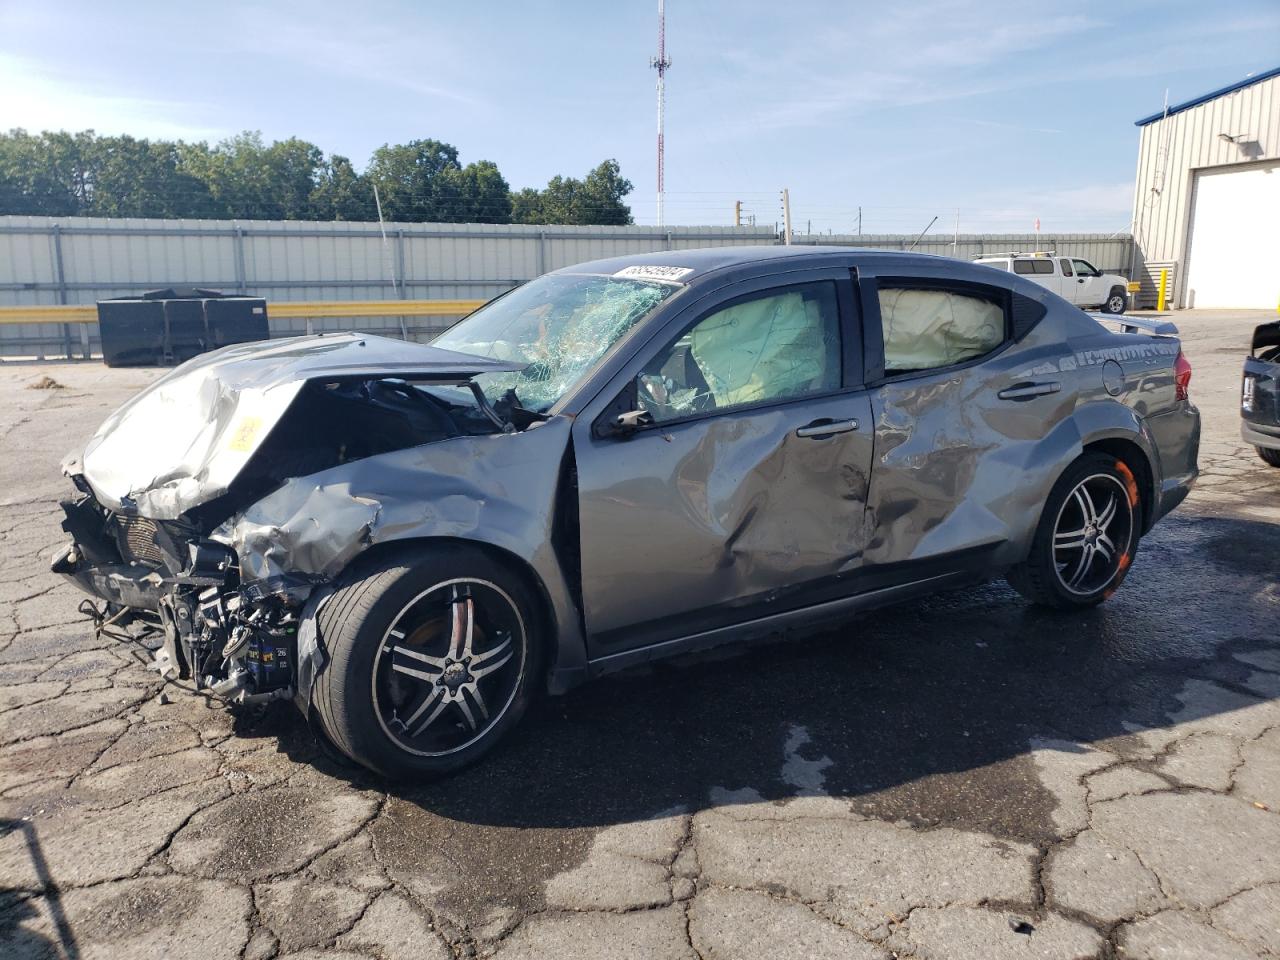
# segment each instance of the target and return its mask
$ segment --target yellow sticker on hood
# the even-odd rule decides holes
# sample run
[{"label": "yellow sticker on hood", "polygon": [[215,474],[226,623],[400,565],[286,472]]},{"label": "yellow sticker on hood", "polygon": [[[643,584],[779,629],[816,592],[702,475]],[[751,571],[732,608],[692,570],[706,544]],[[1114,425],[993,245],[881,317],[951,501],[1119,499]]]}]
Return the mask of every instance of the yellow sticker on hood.
[{"label": "yellow sticker on hood", "polygon": [[241,419],[234,429],[228,444],[228,449],[239,452],[251,452],[254,448],[257,436],[260,431],[262,423],[260,418],[256,416],[246,416]]}]

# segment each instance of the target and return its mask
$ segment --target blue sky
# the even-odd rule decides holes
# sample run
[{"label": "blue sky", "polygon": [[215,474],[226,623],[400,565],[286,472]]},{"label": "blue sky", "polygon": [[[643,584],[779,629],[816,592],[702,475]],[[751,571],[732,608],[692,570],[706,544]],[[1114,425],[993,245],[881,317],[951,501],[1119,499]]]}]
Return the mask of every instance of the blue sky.
[{"label": "blue sky", "polygon": [[[937,213],[936,231],[963,231],[1030,230],[1037,215],[1044,231],[1127,231],[1138,140],[1133,120],[1159,110],[1166,90],[1174,104],[1280,64],[1279,2],[1080,2],[1069,4],[956,0],[886,3],[668,0],[667,223],[730,223],[735,198],[767,225],[779,219],[778,188],[789,187],[799,229],[850,231],[862,206],[864,232],[917,232]],[[556,173],[580,175],[606,157],[616,157],[637,189],[630,199],[638,223],[655,223],[654,171],[656,0],[445,3],[427,2],[173,3],[0,0],[0,128],[66,129],[212,140],[249,128],[270,139],[300,136],[363,165],[378,144],[432,137],[456,144],[464,160],[493,159],[514,187],[539,186]]]}]

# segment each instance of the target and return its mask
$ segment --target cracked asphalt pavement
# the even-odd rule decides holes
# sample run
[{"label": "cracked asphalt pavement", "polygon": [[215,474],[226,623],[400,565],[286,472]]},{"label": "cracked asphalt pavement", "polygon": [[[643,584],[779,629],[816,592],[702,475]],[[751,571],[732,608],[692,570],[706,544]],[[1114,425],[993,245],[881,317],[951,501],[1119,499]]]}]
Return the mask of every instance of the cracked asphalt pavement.
[{"label": "cracked asphalt pavement", "polygon": [[[1124,588],[1096,612],[1060,616],[1028,607],[1000,582],[862,616],[838,628],[632,671],[537,705],[511,741],[481,765],[434,786],[396,788],[328,760],[287,705],[236,716],[145,671],[146,650],[95,637],[76,609],[81,596],[47,571],[58,544],[59,458],[157,371],[108,370],[97,365],[0,366],[0,955],[9,958],[288,957],[883,958],[1280,958],[1280,476],[1239,441],[1237,399],[1241,362],[1258,312],[1176,314],[1193,367],[1192,396],[1203,412],[1202,480],[1189,500],[1144,540]],[[27,389],[46,374],[62,388]]]}]

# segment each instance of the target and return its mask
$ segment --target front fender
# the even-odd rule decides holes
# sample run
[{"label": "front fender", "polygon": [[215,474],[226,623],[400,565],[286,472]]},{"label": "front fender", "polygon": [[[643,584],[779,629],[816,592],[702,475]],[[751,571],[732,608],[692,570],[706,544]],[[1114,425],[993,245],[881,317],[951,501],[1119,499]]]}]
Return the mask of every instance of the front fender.
[{"label": "front fender", "polygon": [[521,559],[537,579],[555,620],[557,670],[585,662],[585,648],[573,595],[553,545],[552,528],[556,515],[562,461],[568,448],[571,422],[566,418],[555,418],[522,433],[460,437],[363,459],[292,480],[224,523],[212,536],[237,551],[244,583],[332,581],[372,545],[440,537],[492,546]]}]

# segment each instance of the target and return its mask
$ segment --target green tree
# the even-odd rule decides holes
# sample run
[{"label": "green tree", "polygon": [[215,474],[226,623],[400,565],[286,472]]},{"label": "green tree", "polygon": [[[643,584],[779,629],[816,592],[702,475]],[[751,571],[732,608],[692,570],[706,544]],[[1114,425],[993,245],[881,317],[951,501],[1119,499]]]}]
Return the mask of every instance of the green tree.
[{"label": "green tree", "polygon": [[471,163],[464,167],[459,163],[457,147],[436,140],[419,140],[400,145],[385,145],[375,151],[366,175],[378,188],[384,216],[387,220],[410,222],[460,222],[509,223],[511,216],[510,187],[494,163],[484,160]]},{"label": "green tree", "polygon": [[445,170],[441,177],[443,190],[451,197],[451,205],[438,203],[437,208],[443,222],[511,223],[512,205],[509,185],[492,161],[483,160],[471,163],[459,170]]},{"label": "green tree", "polygon": [[92,192],[86,213],[92,216],[127,217],[204,218],[216,216],[218,209],[206,183],[180,168],[178,144],[163,141],[153,142],[121,136],[96,138],[89,151],[93,181]]},{"label": "green tree", "polygon": [[366,177],[357,173],[349,158],[339,155],[332,155],[319,173],[318,182],[311,196],[311,218],[319,220],[368,221],[376,219],[376,212],[371,183]]},{"label": "green tree", "polygon": [[609,158],[590,171],[583,180],[558,176],[552,178],[541,192],[526,188],[512,195],[512,212],[514,220],[519,223],[628,225],[633,222],[630,208],[622,200],[633,188],[631,182],[621,176],[618,161]]},{"label": "green tree", "polygon": [[442,176],[446,170],[459,170],[456,147],[436,140],[419,140],[399,145],[385,144],[375,151],[366,174],[378,188],[384,219],[405,222],[436,221],[440,219],[437,208],[438,201],[449,196],[450,190],[443,189]]},{"label": "green tree", "polygon": [[526,188],[513,192],[494,162],[482,159],[463,166],[453,145],[429,139],[379,147],[363,174],[344,155],[325,156],[318,146],[297,138],[266,143],[259,132],[246,132],[216,144],[154,141],[124,136],[97,137],[92,131],[30,133],[17,128],[0,135],[0,214],[70,215],[193,218],[375,220],[373,193],[376,184],[388,220],[491,223],[626,224],[633,221],[625,199],[632,189],[615,160],[605,160],[581,179],[556,175],[543,190]]},{"label": "green tree", "polygon": [[221,142],[211,149],[204,143],[179,145],[182,169],[205,183],[222,217],[250,219],[302,219],[310,214],[312,197],[323,162],[323,152],[314,145],[296,138],[265,145],[259,132],[246,132]]},{"label": "green tree", "polygon": [[0,213],[57,216],[79,215],[84,213],[90,201],[93,179],[89,155],[93,140],[92,130],[74,134],[62,132],[33,135],[20,128],[0,136]]},{"label": "green tree", "polygon": [[549,222],[543,214],[542,195],[540,191],[534,188],[526,187],[517,192],[513,192],[510,197],[512,212],[512,222],[524,224],[545,224]]}]

